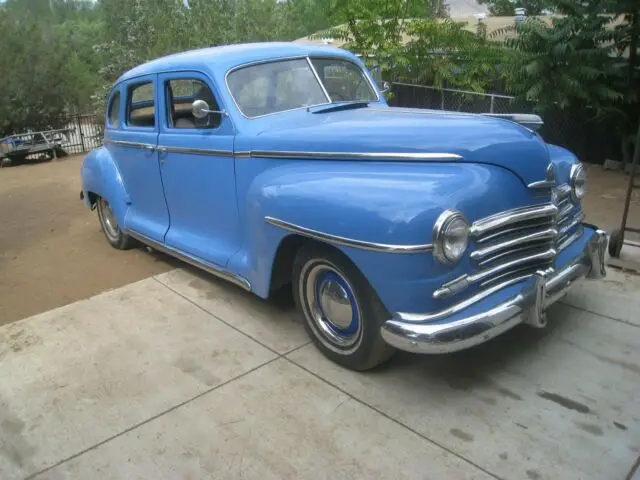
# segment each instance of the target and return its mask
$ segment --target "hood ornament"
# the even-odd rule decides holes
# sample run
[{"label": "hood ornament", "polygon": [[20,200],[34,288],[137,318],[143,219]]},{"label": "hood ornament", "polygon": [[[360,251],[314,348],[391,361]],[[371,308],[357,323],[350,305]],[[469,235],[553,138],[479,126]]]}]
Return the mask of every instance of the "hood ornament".
[{"label": "hood ornament", "polygon": [[554,163],[550,163],[546,170],[546,175],[544,180],[536,181],[528,184],[528,188],[537,189],[547,189],[556,186],[555,175],[555,168],[553,164]]}]

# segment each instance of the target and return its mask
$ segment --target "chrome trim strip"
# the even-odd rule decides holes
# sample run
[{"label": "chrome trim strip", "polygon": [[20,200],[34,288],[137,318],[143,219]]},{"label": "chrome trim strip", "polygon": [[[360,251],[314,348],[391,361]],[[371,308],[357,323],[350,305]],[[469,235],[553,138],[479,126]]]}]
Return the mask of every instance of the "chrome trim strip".
[{"label": "chrome trim strip", "polygon": [[162,152],[173,153],[191,154],[230,157],[234,156],[233,152],[228,150],[203,149],[193,148],[180,147],[166,146],[158,146],[157,149]]},{"label": "chrome trim strip", "polygon": [[560,200],[562,200],[571,195],[571,188],[567,183],[560,185],[556,188],[556,193],[557,191]]},{"label": "chrome trim strip", "polygon": [[297,225],[269,216],[265,216],[265,222],[280,228],[312,238],[323,241],[344,246],[379,252],[390,253],[411,254],[424,253],[432,251],[434,247],[430,244],[416,245],[395,245],[378,243],[352,239],[340,236],[325,233]]},{"label": "chrome trim strip", "polygon": [[252,151],[248,153],[251,157],[289,159],[323,159],[346,160],[355,159],[378,160],[382,161],[390,159],[394,159],[410,161],[431,160],[437,159],[448,160],[459,160],[464,157],[453,153],[409,152],[405,153],[401,152],[320,152],[298,151]]},{"label": "chrome trim strip", "polygon": [[470,256],[472,260],[479,261],[503,250],[541,240],[551,240],[555,239],[558,233],[557,229],[550,228],[545,230],[539,231],[526,235],[515,238],[493,245],[475,250]]},{"label": "chrome trim strip", "polygon": [[529,220],[553,216],[557,215],[558,209],[554,204],[542,204],[531,207],[525,207],[504,211],[476,221],[470,226],[470,234],[475,237],[480,236],[492,230],[498,229],[510,224],[519,222]]},{"label": "chrome trim strip", "polygon": [[585,218],[585,214],[581,211],[580,211],[573,217],[568,225],[564,226],[559,230],[559,235],[563,235],[569,231],[569,230],[577,225],[582,222]]},{"label": "chrome trim strip", "polygon": [[[530,263],[544,261],[551,262],[558,253],[554,248],[550,248],[544,251],[526,256],[517,258],[513,260],[485,270],[481,270],[472,275],[464,274],[444,284],[433,292],[432,296],[437,299],[446,297],[452,294],[458,293],[466,288],[473,283],[482,282],[480,286],[483,287],[488,283],[495,280],[494,276],[497,275],[499,279],[505,271],[510,274],[516,273],[525,267],[511,271],[514,267],[525,266]],[[530,265],[531,269],[540,265]]]},{"label": "chrome trim strip", "polygon": [[527,185],[528,188],[533,189],[546,189],[551,188],[556,186],[556,181],[554,180],[539,180],[541,181],[536,181],[531,183]]},{"label": "chrome trim strip", "polygon": [[162,244],[156,241],[134,231],[128,229],[127,234],[135,238],[142,243],[147,245],[154,249],[162,252],[192,265],[220,278],[228,281],[248,291],[251,291],[251,283],[245,278],[216,266],[173,248]]},{"label": "chrome trim strip", "polygon": [[119,146],[138,148],[149,150],[156,150],[156,145],[138,142],[136,142],[117,140],[105,139],[103,143],[108,143]]},{"label": "chrome trim strip", "polygon": [[478,302],[502,289],[525,280],[531,276],[529,275],[525,276],[514,278],[482,291],[475,295],[465,300],[440,311],[432,313],[425,314],[403,313],[405,312],[396,313],[394,317],[406,322],[432,322],[455,314]]},{"label": "chrome trim strip", "polygon": [[558,251],[561,251],[565,249],[578,239],[584,234],[584,229],[582,228],[578,228],[578,230],[560,242],[557,248]]},{"label": "chrome trim strip", "polygon": [[313,73],[325,96],[329,103],[333,103],[331,97],[325,87],[317,72],[315,67],[312,63],[308,55],[306,58],[307,62]]},{"label": "chrome trim strip", "polygon": [[563,206],[559,211],[557,215],[561,222],[563,218],[569,214],[573,210],[574,206],[573,204],[569,202],[569,203]]},{"label": "chrome trim strip", "polygon": [[[532,182],[533,183],[528,184],[528,188],[535,189],[549,189],[556,186],[555,173],[555,168],[553,163],[550,163],[547,167],[544,180]],[[539,126],[543,124],[540,118]],[[509,119],[516,123],[520,123],[512,119]]]},{"label": "chrome trim strip", "polygon": [[469,283],[473,283],[484,280],[494,275],[518,266],[538,261],[550,261],[554,259],[557,254],[556,250],[550,247],[548,250],[535,254],[524,257],[521,257],[505,263],[501,264],[489,269],[480,271],[472,275],[467,276]]}]

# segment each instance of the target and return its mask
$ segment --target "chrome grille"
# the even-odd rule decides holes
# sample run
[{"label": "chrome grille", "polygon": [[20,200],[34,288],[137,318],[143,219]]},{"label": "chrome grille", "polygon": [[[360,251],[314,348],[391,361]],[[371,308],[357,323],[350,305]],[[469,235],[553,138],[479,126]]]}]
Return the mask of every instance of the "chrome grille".
[{"label": "chrome grille", "polygon": [[518,278],[524,278],[540,270],[547,271],[553,268],[554,262],[559,252],[582,235],[582,221],[585,217],[579,207],[572,203],[569,185],[563,185],[555,189],[554,194],[557,204],[548,203],[504,211],[476,221],[470,227],[471,244],[476,246],[470,254],[473,269],[472,273],[464,275],[446,283],[434,292],[434,298],[441,298],[458,293],[473,285],[484,288]]},{"label": "chrome grille", "polygon": [[481,287],[489,286],[499,281],[503,281],[513,275],[519,276],[533,273],[538,270],[546,270],[552,266],[556,253],[556,240],[558,233],[556,226],[557,207],[551,203],[521,208],[500,213],[475,222],[469,231],[479,247],[471,253],[471,258],[478,267],[478,271],[468,277],[469,283],[479,283]]}]

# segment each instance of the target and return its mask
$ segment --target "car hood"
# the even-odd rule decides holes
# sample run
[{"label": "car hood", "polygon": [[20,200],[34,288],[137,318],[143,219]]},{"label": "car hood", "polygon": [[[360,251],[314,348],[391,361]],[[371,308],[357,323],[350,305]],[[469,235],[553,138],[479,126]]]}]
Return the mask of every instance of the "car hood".
[{"label": "car hood", "polygon": [[[550,157],[547,146],[538,135],[526,128],[510,121],[486,116],[416,109],[408,109],[379,106],[329,112],[298,111],[295,115],[271,116],[266,124],[242,149],[264,151],[345,153],[345,159],[349,153],[435,153],[456,154],[463,158],[452,161],[491,164],[511,170],[527,184],[545,179]],[[389,158],[389,161],[407,161],[402,158]],[[443,161],[434,155],[434,159],[425,161]]]}]

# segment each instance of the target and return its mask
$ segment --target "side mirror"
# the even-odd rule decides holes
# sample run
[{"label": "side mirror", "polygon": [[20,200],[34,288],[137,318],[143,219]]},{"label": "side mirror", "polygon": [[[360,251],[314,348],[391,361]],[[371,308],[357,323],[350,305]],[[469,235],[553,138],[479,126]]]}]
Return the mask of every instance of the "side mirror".
[{"label": "side mirror", "polygon": [[203,119],[212,114],[219,114],[223,116],[227,116],[227,112],[223,110],[224,111],[214,110],[210,110],[210,106],[207,102],[201,99],[197,99],[192,104],[192,115],[197,119]]},{"label": "side mirror", "polygon": [[210,108],[207,102],[203,100],[199,99],[200,100],[195,100],[192,104],[192,115],[197,119],[202,119],[208,116],[210,112]]},{"label": "side mirror", "polygon": [[370,70],[371,74],[376,82],[382,94],[386,93],[390,90],[391,86],[390,86],[389,82],[383,81],[382,78],[381,65],[374,65]]}]

